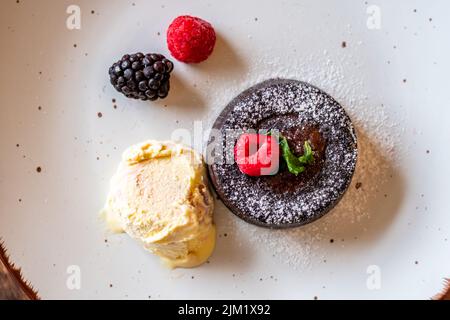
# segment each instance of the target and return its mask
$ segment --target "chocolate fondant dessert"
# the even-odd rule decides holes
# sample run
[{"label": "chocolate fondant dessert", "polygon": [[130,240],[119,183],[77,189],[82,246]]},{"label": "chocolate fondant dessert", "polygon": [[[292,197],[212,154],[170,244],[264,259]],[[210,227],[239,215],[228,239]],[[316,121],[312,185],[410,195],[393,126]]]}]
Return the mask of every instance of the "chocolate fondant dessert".
[{"label": "chocolate fondant dessert", "polygon": [[[284,228],[301,226],[319,218],[332,209],[341,198],[350,184],[355,169],[357,158],[357,140],[352,122],[341,105],[326,93],[309,84],[295,80],[271,79],[250,88],[239,95],[227,105],[214,124],[208,146],[211,157],[207,159],[209,166],[209,174],[218,195],[227,207],[236,215],[250,223],[269,228]],[[280,159],[278,173],[270,175],[251,176],[244,174],[232,156],[239,135],[235,132],[265,132],[276,130],[287,143],[293,155],[300,156],[310,148],[314,157],[310,164],[305,166],[299,174],[293,174],[288,164]]]}]

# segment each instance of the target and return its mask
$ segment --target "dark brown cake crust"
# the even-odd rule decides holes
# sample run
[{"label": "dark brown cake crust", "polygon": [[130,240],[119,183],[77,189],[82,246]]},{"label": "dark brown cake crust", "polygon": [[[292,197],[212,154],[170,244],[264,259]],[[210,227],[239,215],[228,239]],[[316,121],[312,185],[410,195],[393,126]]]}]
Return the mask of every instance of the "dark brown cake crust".
[{"label": "dark brown cake crust", "polygon": [[[221,113],[213,126],[213,132],[208,143],[208,149],[213,151],[208,161],[209,174],[218,196],[232,212],[249,223],[268,228],[284,228],[297,227],[312,222],[325,214],[337,204],[350,184],[357,161],[357,140],[352,123],[342,106],[326,93],[315,87],[301,81],[281,79],[270,79],[250,88],[231,101]],[[301,154],[304,140],[310,141],[315,154],[316,161],[301,174],[296,176],[288,172],[281,160],[279,174],[272,176],[250,177],[240,172],[238,166],[229,160],[237,138],[236,133],[234,138],[229,138],[231,130],[269,130],[277,129],[286,137],[295,154]]]}]

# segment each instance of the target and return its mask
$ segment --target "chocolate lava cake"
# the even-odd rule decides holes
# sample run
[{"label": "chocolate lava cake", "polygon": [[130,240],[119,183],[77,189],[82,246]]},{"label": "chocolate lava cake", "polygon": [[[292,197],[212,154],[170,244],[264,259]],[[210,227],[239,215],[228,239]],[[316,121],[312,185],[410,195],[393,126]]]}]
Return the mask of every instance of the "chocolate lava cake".
[{"label": "chocolate lava cake", "polygon": [[[326,93],[309,84],[295,80],[271,79],[250,88],[231,101],[222,112],[214,124],[208,144],[211,158],[207,159],[209,166],[209,174],[218,195],[227,207],[236,215],[249,223],[268,228],[285,228],[301,226],[320,218],[336,205],[350,184],[355,169],[357,158],[357,139],[351,120],[341,105]],[[301,155],[304,150],[304,142],[308,141],[314,153],[314,163],[310,165],[300,174],[296,175],[289,172],[285,163],[280,160],[280,166],[277,174],[255,177],[246,175],[241,172],[235,161],[229,161],[238,137],[230,138],[230,133],[237,130],[244,132],[249,130],[258,131],[278,130],[287,141],[294,154]]]}]

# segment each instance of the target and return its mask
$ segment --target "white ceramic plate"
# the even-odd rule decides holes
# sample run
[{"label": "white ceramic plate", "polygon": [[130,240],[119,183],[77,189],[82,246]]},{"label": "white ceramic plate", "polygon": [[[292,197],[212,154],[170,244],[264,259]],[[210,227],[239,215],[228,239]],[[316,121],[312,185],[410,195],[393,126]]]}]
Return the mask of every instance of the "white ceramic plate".
[{"label": "white ceramic plate", "polygon": [[[449,205],[450,175],[448,78],[450,47],[448,39],[450,4],[446,1],[320,1],[189,1],[151,0],[95,1],[9,0],[3,2],[0,17],[1,52],[0,95],[1,110],[0,123],[1,162],[0,173],[0,233],[14,261],[44,298],[136,298],[140,299],[189,298],[320,298],[429,298],[441,289],[443,277],[450,276]],[[167,140],[177,128],[205,136],[215,117],[230,99],[251,85],[272,77],[284,77],[305,80],[325,90],[343,104],[357,125],[360,144],[360,159],[352,186],[339,206],[324,218],[311,225],[291,231],[270,231],[251,226],[237,219],[218,201],[215,213],[219,236],[216,250],[209,263],[197,269],[169,271],[125,235],[110,235],[97,217],[106,197],[109,182],[125,146],[150,138]],[[192,14],[210,21],[218,33],[217,49],[208,61],[199,65],[176,64],[169,97],[162,102],[148,103],[128,100],[114,91],[108,80],[108,67],[123,54],[138,51],[168,53],[165,43],[165,31],[172,19],[181,14]],[[67,9],[73,3],[81,8],[81,30],[70,30],[66,27]],[[81,274],[79,290],[71,285],[78,270]]]}]

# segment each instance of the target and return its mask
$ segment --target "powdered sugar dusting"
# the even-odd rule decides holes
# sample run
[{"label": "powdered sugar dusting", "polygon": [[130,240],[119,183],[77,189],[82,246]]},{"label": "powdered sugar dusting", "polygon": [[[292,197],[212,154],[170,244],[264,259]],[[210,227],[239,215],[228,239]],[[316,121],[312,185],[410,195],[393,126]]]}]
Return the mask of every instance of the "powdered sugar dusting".
[{"label": "powdered sugar dusting", "polygon": [[[225,203],[238,215],[246,220],[259,225],[273,227],[298,226],[311,222],[330,210],[342,196],[350,182],[355,168],[357,156],[356,139],[351,121],[341,106],[332,98],[320,90],[306,83],[290,80],[274,79],[262,83],[247,90],[231,102],[220,116],[214,127],[225,135],[227,130],[240,129],[257,129],[258,124],[271,117],[279,118],[288,115],[282,122],[283,128],[265,128],[281,130],[300,126],[304,124],[316,126],[327,142],[324,166],[318,176],[307,183],[305,187],[281,193],[269,186],[266,179],[253,179],[241,173],[235,164],[216,160],[211,167],[211,173],[215,186]],[[222,139],[222,150],[233,150],[234,140],[229,146],[226,139]]]},{"label": "powdered sugar dusting", "polygon": [[218,228],[227,231],[231,236],[263,249],[267,255],[272,255],[281,262],[287,264],[295,269],[312,267],[316,263],[322,263],[326,258],[325,249],[329,244],[330,239],[334,238],[340,242],[339,236],[352,240],[356,237],[366,233],[365,226],[371,218],[370,207],[380,197],[379,192],[383,185],[390,181],[392,170],[386,158],[380,156],[380,151],[372,139],[368,137],[364,131],[358,130],[358,137],[359,153],[357,165],[352,183],[343,198],[329,214],[314,223],[298,228],[282,230],[269,230],[246,223],[230,214],[219,216]]},{"label": "powdered sugar dusting", "polygon": [[230,213],[219,210],[216,215],[218,232],[226,232],[239,243],[247,243],[256,249],[264,251],[266,256],[274,255],[278,261],[295,269],[303,269],[324,261],[330,239],[338,234],[348,237],[363,236],[370,220],[373,203],[379,199],[379,191],[391,181],[392,165],[389,160],[395,157],[400,157],[399,150],[393,149],[400,139],[401,133],[399,124],[392,120],[385,111],[385,105],[369,103],[364,81],[358,75],[364,73],[352,72],[353,76],[344,76],[346,69],[362,70],[364,63],[348,53],[341,57],[332,56],[325,52],[299,58],[291,53],[282,58],[267,54],[252,60],[248,67],[245,80],[235,78],[211,80],[208,85],[219,88],[219,90],[207,90],[209,99],[214,109],[207,120],[209,128],[223,108],[235,94],[261,81],[276,77],[299,79],[316,85],[330,94],[343,105],[355,125],[358,137],[358,160],[353,180],[346,194],[337,206],[325,217],[316,222],[303,227],[285,230],[268,230],[246,223]]}]

